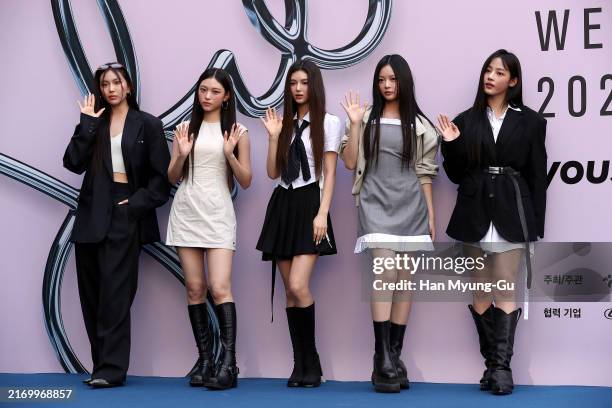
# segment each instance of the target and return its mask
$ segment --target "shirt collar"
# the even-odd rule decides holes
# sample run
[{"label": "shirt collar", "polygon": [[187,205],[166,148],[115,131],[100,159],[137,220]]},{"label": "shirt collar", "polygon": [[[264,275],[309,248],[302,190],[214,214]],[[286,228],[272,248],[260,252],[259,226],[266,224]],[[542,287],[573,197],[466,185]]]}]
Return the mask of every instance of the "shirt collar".
[{"label": "shirt collar", "polygon": [[[306,121],[310,122],[310,118],[309,113],[308,111],[307,114],[304,116],[302,120],[306,120]],[[298,119],[297,111],[294,115],[294,120]]]},{"label": "shirt collar", "polygon": [[517,106],[513,106],[509,103],[506,109],[502,115],[498,118],[495,115],[491,107],[487,105],[487,115],[492,118],[497,120],[501,120],[505,119],[508,109],[511,109],[518,112],[521,112],[521,109]]}]

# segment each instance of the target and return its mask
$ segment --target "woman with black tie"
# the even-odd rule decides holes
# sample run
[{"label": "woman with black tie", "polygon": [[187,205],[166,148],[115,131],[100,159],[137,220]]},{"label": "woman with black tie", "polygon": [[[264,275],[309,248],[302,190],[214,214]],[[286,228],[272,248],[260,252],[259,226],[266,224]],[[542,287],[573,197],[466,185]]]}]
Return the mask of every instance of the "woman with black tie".
[{"label": "woman with black tie", "polygon": [[89,94],[80,105],[81,110],[80,121],[68,145],[63,159],[64,167],[78,174],[85,173],[80,193],[71,240],[75,243],[75,254],[79,292],[86,330],[90,341],[93,365],[91,378],[84,381],[96,389],[124,385],[129,364],[130,346],[130,309],[137,289],[138,261],[141,245],[160,240],[155,209],[168,201],[170,189],[166,174],[170,158],[161,120],[140,110],[134,96],[134,87],[124,66],[115,62],[100,66],[94,74],[96,96]]},{"label": "woman with black tie", "polygon": [[[518,58],[505,50],[498,50],[488,57],[482,68],[474,105],[451,121],[444,114],[438,117],[439,131],[443,136],[442,150],[445,170],[450,180],[459,185],[456,204],[447,229],[448,236],[464,243],[464,254],[471,257],[484,257],[484,269],[474,272],[476,281],[495,282],[503,279],[514,284],[521,262],[526,259],[529,285],[531,268],[530,261],[532,249],[530,242],[544,236],[547,178],[547,157],[545,145],[546,119],[523,104],[521,67]],[[480,382],[481,389],[500,395],[510,394],[514,388],[510,363],[513,352],[515,332],[522,310],[516,307],[515,292],[495,289],[490,293],[479,291],[474,292],[473,305],[469,305],[479,337],[481,353],[485,359],[486,369]]]},{"label": "woman with black tie", "polygon": [[318,387],[321,382],[322,372],[315,342],[315,311],[314,300],[309,288],[310,279],[318,256],[337,254],[329,211],[334,188],[338,149],[342,132],[339,118],[325,111],[325,93],[322,75],[318,67],[312,61],[298,61],[291,66],[287,74],[284,93],[284,110],[282,119],[275,111],[269,108],[263,121],[269,136],[267,163],[267,175],[278,183],[272,194],[266,211],[264,223],[257,245],[264,261],[273,260],[273,278],[276,262],[280,269],[286,293],[286,310],[294,357],[294,369],[287,383],[287,387]]}]

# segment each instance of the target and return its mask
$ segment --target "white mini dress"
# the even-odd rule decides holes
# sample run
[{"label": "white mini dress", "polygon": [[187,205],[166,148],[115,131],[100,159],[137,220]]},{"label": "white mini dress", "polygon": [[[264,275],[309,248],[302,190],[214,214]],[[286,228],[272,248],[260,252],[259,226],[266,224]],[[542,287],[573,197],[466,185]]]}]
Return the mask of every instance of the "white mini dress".
[{"label": "white mini dress", "polygon": [[175,194],[171,209],[167,231],[166,245],[178,247],[223,248],[235,250],[236,246],[236,219],[232,199],[227,180],[227,162],[223,150],[224,140],[219,123],[202,122],[194,148],[194,163],[189,162],[189,173],[187,178],[183,179]]}]

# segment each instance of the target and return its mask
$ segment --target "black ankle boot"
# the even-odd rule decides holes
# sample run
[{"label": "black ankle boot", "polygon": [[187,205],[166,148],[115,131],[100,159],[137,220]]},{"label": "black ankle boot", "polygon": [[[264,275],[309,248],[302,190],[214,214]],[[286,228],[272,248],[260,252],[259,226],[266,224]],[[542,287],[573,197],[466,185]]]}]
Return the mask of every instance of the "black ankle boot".
[{"label": "black ankle boot", "polygon": [[491,389],[492,393],[498,395],[506,395],[512,393],[514,385],[510,365],[513,352],[514,341],[516,328],[522,312],[520,308],[511,313],[507,314],[501,309],[494,307],[493,311],[494,327],[494,345],[492,354]]},{"label": "black ankle boot", "polygon": [[299,313],[301,314],[303,351],[303,369],[304,375],[300,386],[307,387],[318,387],[321,383],[322,371],[319,356],[316,348],[315,337],[315,305],[313,304],[304,308],[297,308]]},{"label": "black ankle boot", "polygon": [[396,366],[398,376],[400,384],[400,388],[405,389],[409,389],[409,381],[407,377],[407,371],[404,363],[401,359],[401,355],[406,325],[402,325],[391,322],[390,325],[390,350],[391,356]]},{"label": "black ankle boot", "polygon": [[390,347],[390,320],[382,322],[373,322],[375,338],[375,353],[373,359],[373,377],[374,387],[377,392],[400,392],[400,381],[398,375],[396,366],[391,356]]},{"label": "black ankle boot", "polygon": [[467,305],[470,311],[474,320],[477,331],[479,337],[480,351],[485,360],[485,366],[486,368],[480,381],[480,389],[484,391],[490,390],[491,386],[490,382],[493,363],[492,358],[494,343],[494,334],[493,305],[491,305],[482,314],[478,314],[474,309],[472,305]]},{"label": "black ankle boot", "polygon": [[287,387],[298,387],[302,385],[304,375],[303,350],[303,335],[301,313],[300,308],[294,307],[288,307],[286,310],[287,318],[291,340],[293,350],[294,364],[294,368],[287,382]]},{"label": "black ankle boot", "polygon": [[196,365],[190,374],[190,386],[201,386],[208,381],[213,372],[212,343],[211,332],[209,326],[209,322],[206,303],[200,304],[188,305],[189,316],[192,328],[198,351],[198,360]]},{"label": "black ankle boot", "polygon": [[236,314],[235,303],[231,302],[226,302],[216,306],[216,313],[219,321],[220,333],[220,338],[223,348],[222,355],[216,367],[214,376],[207,382],[203,383],[207,388],[214,389],[225,389],[232,388],[237,386],[237,376],[239,372],[236,362],[235,350],[237,324],[236,323]]}]

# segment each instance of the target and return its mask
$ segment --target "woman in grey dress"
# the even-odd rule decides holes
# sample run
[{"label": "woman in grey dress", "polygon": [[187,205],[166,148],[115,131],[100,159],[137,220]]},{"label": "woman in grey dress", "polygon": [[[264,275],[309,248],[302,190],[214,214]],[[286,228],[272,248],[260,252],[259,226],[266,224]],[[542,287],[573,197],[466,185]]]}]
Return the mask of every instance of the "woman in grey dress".
[{"label": "woman in grey dress", "polygon": [[[358,95],[348,94],[343,105],[348,117],[346,133],[342,140],[340,154],[347,168],[354,171],[354,182],[352,190],[358,209],[358,237],[354,253],[371,252],[373,270],[387,259],[415,251],[432,250],[435,237],[432,182],[438,171],[435,158],[438,146],[438,136],[434,127],[421,111],[415,99],[412,75],[407,62],[399,55],[384,56],[376,67],[373,82],[373,105],[370,109],[366,103],[361,104]],[[396,268],[387,268],[378,275],[373,283],[371,306],[375,339],[374,367],[371,379],[377,392],[398,392],[409,385],[405,366],[400,357],[410,306],[409,292],[400,289],[394,290],[384,285],[409,280],[410,271]]]}]

